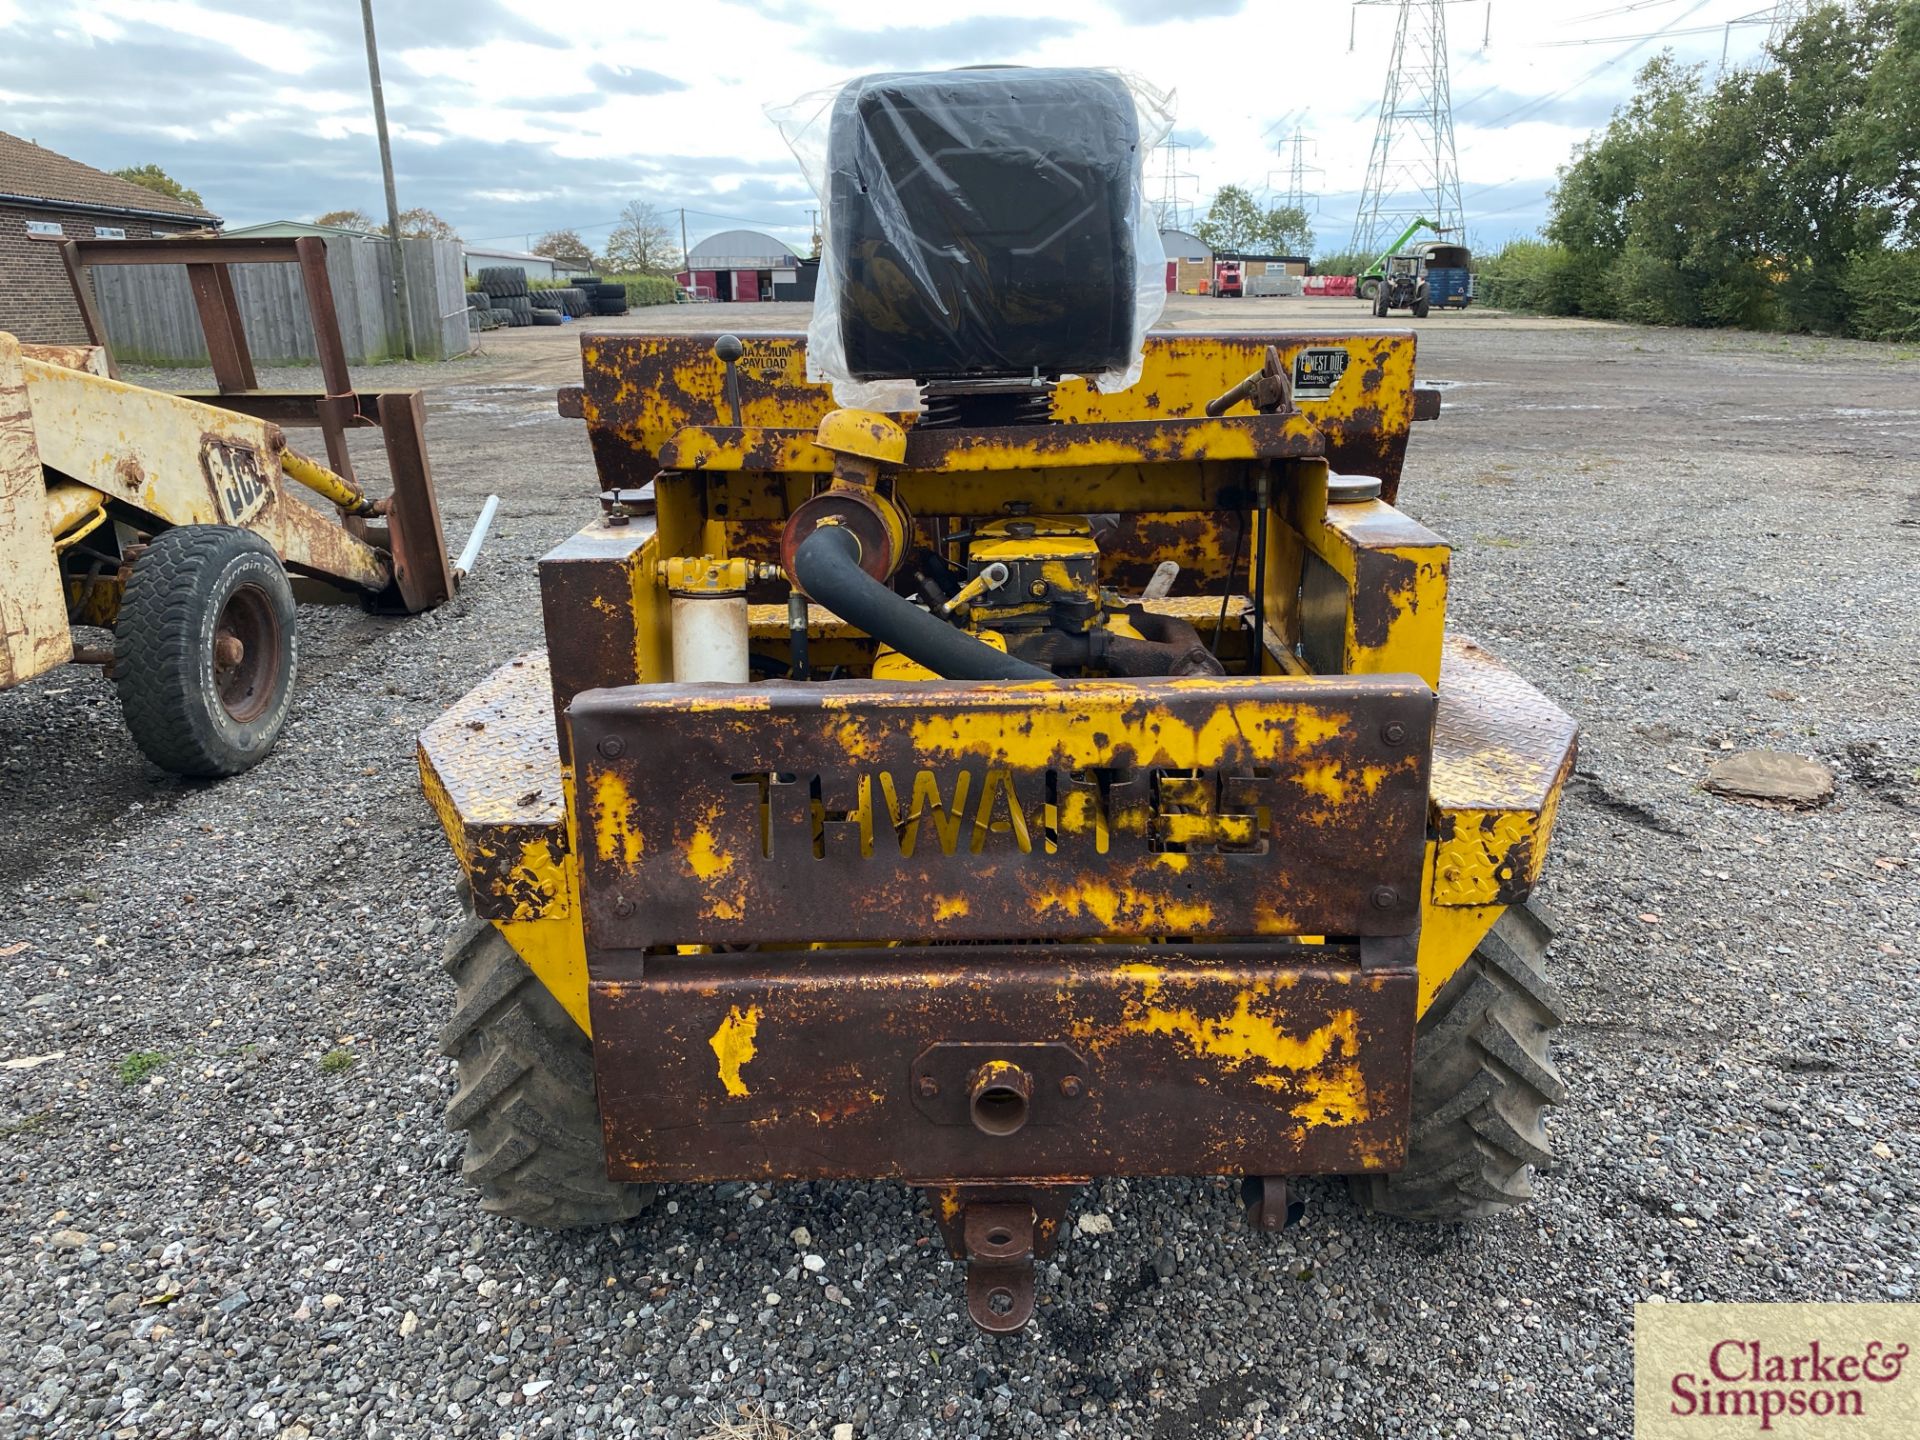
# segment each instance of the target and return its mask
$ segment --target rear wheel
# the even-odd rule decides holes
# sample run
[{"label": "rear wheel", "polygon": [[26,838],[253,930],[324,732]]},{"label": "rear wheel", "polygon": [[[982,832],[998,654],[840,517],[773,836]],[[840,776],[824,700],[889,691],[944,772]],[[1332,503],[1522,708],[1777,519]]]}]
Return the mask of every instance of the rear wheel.
[{"label": "rear wheel", "polygon": [[1376,1211],[1415,1220],[1460,1221],[1490,1217],[1531,1197],[1530,1172],[1552,1158],[1542,1116],[1548,1107],[1565,1099],[1565,1086],[1548,1053],[1548,1032],[1559,1024],[1558,998],[1544,975],[1544,958],[1552,930],[1530,905],[1510,907],[1433,1002],[1416,1032],[1412,1107],[1407,1164],[1398,1173],[1355,1177],[1354,1190],[1363,1205]]},{"label": "rear wheel", "polygon": [[1376,289],[1373,296],[1372,310],[1375,318],[1386,318],[1389,312],[1389,302],[1390,298],[1385,288],[1381,287]]},{"label": "rear wheel", "polygon": [[482,1193],[482,1209],[543,1228],[556,1229],[608,1224],[632,1217],[651,1201],[655,1187],[608,1180],[594,1084],[591,1041],[491,923],[470,917],[448,945],[444,962],[456,985],[456,1012],[440,1037],[442,1052],[456,1059],[459,1088],[447,1107],[447,1127],[468,1133],[463,1174]]},{"label": "rear wheel", "polygon": [[231,526],[179,526],[157,535],[131,565],[114,633],[114,679],[130,734],[149,761],[180,775],[208,778],[232,775],[256,765],[274,747],[290,706],[296,668],[295,609],[290,584],[274,548],[254,532]]},{"label": "rear wheel", "polygon": [[1379,292],[1381,282],[1376,278],[1364,278],[1357,283],[1356,292],[1360,298],[1371,301]]}]

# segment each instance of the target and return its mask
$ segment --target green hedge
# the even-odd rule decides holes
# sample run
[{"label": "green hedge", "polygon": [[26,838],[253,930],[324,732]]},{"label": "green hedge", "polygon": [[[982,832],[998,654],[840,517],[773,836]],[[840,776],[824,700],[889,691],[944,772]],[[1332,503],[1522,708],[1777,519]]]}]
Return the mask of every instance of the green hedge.
[{"label": "green hedge", "polygon": [[1581,305],[1592,278],[1563,247],[1532,240],[1515,240],[1494,255],[1479,261],[1476,279],[1477,298],[1493,307],[1560,315],[1588,314]]},{"label": "green hedge", "polygon": [[1920,248],[1871,252],[1851,258],[1839,283],[1845,298],[1849,328],[1853,334],[1871,340],[1920,342]]},{"label": "green hedge", "polygon": [[640,306],[675,303],[677,293],[677,285],[670,277],[648,274],[619,274],[602,277],[609,283],[619,283],[626,286],[629,305]]},{"label": "green hedge", "polygon": [[1583,258],[1561,246],[1535,240],[1516,240],[1480,264],[1477,295],[1486,305],[1513,310],[1671,326],[1701,326],[1838,333],[1881,341],[1920,341],[1920,248],[1868,252],[1851,258],[1836,274],[1811,267],[1789,271],[1752,258],[1708,275],[1677,267],[1631,248],[1610,260],[1599,255]]}]

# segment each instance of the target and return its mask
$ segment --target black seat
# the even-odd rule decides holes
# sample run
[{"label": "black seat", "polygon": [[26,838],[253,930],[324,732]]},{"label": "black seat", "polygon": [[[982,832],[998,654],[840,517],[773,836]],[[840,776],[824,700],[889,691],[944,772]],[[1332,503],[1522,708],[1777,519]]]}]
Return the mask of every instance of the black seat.
[{"label": "black seat", "polygon": [[971,380],[1124,370],[1130,362],[1134,306],[1134,190],[1139,138],[1133,100],[1121,78],[1100,70],[999,68],[875,75],[848,84],[838,97],[829,130],[829,250],[840,281],[838,314],[849,371],[857,379]]}]

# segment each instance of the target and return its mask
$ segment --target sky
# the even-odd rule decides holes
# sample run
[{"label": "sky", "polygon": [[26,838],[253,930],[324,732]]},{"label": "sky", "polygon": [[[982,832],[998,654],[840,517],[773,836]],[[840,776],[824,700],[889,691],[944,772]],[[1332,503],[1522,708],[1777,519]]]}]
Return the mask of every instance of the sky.
[{"label": "sky", "polygon": [[[1041,14],[1026,0],[948,0],[923,8],[855,0],[654,0],[373,0],[401,207],[426,206],[471,242],[521,248],[551,229],[572,228],[597,249],[629,201],[649,202],[692,242],[725,228],[762,228],[805,250],[816,200],[766,110],[864,72],[987,63],[1116,66],[1173,95],[1175,201],[1192,215],[1224,184],[1285,191],[1294,131],[1299,130],[1319,254],[1346,249],[1373,137],[1399,9],[1394,0],[1307,4],[1278,0],[1085,0]],[[0,128],[105,170],[157,162],[233,226],[349,208],[384,213],[358,3],[347,0],[0,0]],[[1446,7],[1447,48],[1468,242],[1485,251],[1542,225],[1555,170],[1631,91],[1634,70],[1665,46],[1687,61],[1753,63],[1765,38],[1765,0],[1461,0]],[[1153,158],[1149,194],[1165,190],[1165,154]]]}]

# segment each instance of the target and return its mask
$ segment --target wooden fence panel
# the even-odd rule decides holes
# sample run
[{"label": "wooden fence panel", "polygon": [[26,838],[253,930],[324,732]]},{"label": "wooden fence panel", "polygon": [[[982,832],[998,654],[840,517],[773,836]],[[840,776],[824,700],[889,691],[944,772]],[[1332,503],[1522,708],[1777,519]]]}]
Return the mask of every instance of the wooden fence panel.
[{"label": "wooden fence panel", "polygon": [[[184,266],[102,266],[91,270],[96,301],[117,359],[123,364],[164,368],[206,366],[208,357]],[[392,277],[392,250],[383,240],[327,239],[328,268],[348,363],[367,364],[404,357],[398,302]],[[233,266],[234,287],[250,349],[257,365],[314,364],[316,348],[303,285],[295,265]],[[467,353],[473,345],[465,306],[462,250],[456,241],[403,240],[417,357],[424,360],[455,357]]]}]

